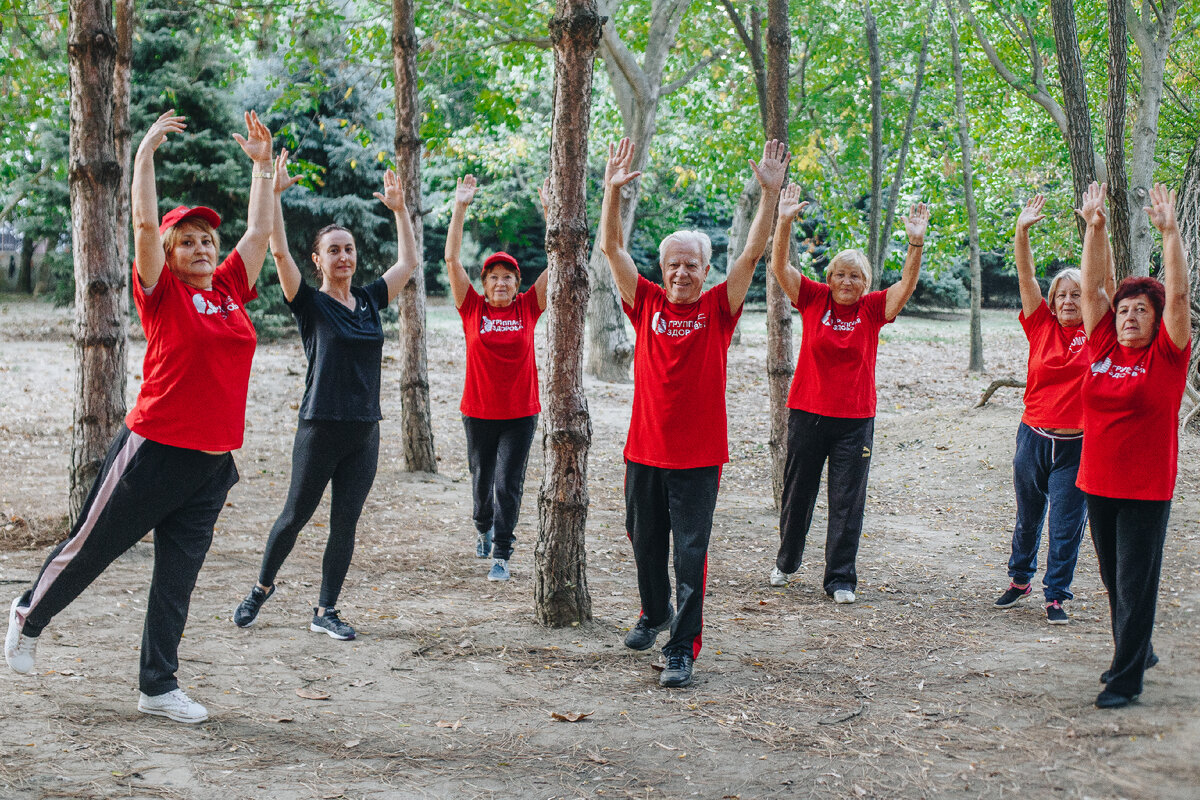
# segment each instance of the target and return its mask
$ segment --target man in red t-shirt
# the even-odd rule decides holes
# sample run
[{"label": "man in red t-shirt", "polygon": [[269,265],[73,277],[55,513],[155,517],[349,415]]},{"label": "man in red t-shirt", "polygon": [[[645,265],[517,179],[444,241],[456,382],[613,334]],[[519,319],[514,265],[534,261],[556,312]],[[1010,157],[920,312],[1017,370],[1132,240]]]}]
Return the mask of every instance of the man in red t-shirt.
[{"label": "man in red t-shirt", "polygon": [[[620,191],[642,173],[631,171],[634,147],[628,138],[609,148],[601,222],[601,248],[607,258],[626,313],[635,327],[635,392],[626,449],[626,524],[637,566],[641,612],[624,643],[636,651],[652,648],[660,631],[670,628],[671,638],[663,649],[667,664],[659,683],[670,688],[691,684],[694,660],[701,648],[702,609],[707,569],[707,551],[722,464],[728,461],[725,391],[727,350],[756,266],[766,246],[771,220],[790,158],[783,143],[773,140],[765,144],[762,163],[749,162],[764,192],[742,253],[729,269],[726,281],[704,292],[703,285],[710,267],[711,241],[700,231],[678,231],[667,236],[658,247],[664,285],[659,286],[641,277],[625,245],[620,217]],[[667,560],[674,539],[677,614],[673,613]]]}]

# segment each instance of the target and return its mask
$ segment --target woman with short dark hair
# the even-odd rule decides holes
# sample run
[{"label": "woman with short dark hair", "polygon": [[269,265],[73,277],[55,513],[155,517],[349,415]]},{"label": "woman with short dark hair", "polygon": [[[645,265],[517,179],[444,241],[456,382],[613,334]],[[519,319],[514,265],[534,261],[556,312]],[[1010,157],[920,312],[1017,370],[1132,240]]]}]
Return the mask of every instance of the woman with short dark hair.
[{"label": "woman with short dark hair", "polygon": [[1163,239],[1162,282],[1146,277],[1127,278],[1118,286],[1110,306],[1103,284],[1110,256],[1104,204],[1106,186],[1092,183],[1083,197],[1079,213],[1086,223],[1082,263],[1082,300],[1089,366],[1083,385],[1084,437],[1077,485],[1086,493],[1090,525],[1101,577],[1107,591],[1114,642],[1113,662],[1100,678],[1107,686],[1094,701],[1100,709],[1127,706],[1142,693],[1144,671],[1158,661],[1151,644],[1164,543],[1177,472],[1178,444],[1178,414],[1185,385],[1191,347],[1190,292],[1184,250],[1176,222],[1175,193],[1159,183],[1152,188],[1147,212]]}]

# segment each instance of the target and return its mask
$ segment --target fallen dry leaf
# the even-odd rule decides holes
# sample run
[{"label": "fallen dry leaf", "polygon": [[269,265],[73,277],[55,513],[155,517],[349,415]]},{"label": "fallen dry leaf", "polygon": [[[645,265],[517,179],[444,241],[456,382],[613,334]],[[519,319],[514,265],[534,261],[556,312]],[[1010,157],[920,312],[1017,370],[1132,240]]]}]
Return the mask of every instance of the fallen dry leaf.
[{"label": "fallen dry leaf", "polygon": [[361,743],[361,739],[354,739],[356,740],[351,740],[344,743],[342,747],[349,749],[356,747]]},{"label": "fallen dry leaf", "polygon": [[270,719],[272,722],[281,723],[288,723],[293,722],[293,717],[278,717]]},{"label": "fallen dry leaf", "polygon": [[550,716],[554,719],[559,721],[576,722],[583,720],[595,713],[596,712],[551,712]]},{"label": "fallen dry leaf", "polygon": [[313,700],[327,700],[331,697],[329,694],[318,690],[304,687],[302,688],[297,688],[294,692],[301,698]]},{"label": "fallen dry leaf", "polygon": [[435,725],[440,728],[446,728],[454,730],[458,730],[461,726],[461,720],[452,721],[442,720],[438,720]]}]

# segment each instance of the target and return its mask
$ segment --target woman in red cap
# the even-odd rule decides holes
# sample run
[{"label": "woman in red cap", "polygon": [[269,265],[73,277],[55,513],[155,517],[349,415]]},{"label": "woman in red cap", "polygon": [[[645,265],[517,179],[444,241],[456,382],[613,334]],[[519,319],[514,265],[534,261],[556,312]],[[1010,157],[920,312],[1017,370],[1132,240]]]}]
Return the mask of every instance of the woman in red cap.
[{"label": "woman in red cap", "polygon": [[155,557],[141,646],[138,710],[188,724],[207,720],[207,710],[180,690],[176,677],[178,651],[195,582],[211,542],[215,521],[238,475],[231,452],[242,446],[248,379],[257,337],[244,305],[257,296],[254,286],[266,254],[272,223],[273,162],[270,133],[253,112],[246,112],[247,136],[233,135],[253,164],[246,233],[226,259],[218,262],[220,217],[209,208],[177,206],[159,221],[153,156],[167,136],[185,130],[184,118],[169,111],[158,118],[140,144],[133,163],[132,204],[135,256],[132,293],[147,342],[140,393],[109,451],[68,539],[53,550],[32,587],[12,602],[4,653],[10,667],[23,674],[32,671],[37,638],[54,616],[65,608],[114,560],[153,529]]},{"label": "woman in red cap", "polygon": [[453,299],[462,319],[467,348],[466,373],[461,407],[466,435],[474,501],[474,522],[477,530],[476,557],[494,559],[487,580],[507,582],[522,494],[528,456],[540,408],[533,338],[534,328],[546,305],[547,272],[542,273],[529,291],[518,293],[521,272],[515,258],[501,251],[487,257],[482,268],[483,297],[474,289],[460,259],[466,207],[473,201],[477,186],[474,176],[469,175],[458,181],[453,212],[445,246],[445,259]]}]

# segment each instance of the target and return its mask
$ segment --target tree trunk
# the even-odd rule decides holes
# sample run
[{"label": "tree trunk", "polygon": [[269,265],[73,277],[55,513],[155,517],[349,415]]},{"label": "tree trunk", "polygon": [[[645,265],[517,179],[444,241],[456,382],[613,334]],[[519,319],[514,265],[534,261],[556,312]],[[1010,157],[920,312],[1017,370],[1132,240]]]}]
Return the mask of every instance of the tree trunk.
[{"label": "tree trunk", "polygon": [[[1145,10],[1142,20],[1135,15],[1126,18],[1141,54],[1139,89],[1135,104],[1135,116],[1130,144],[1130,195],[1129,199],[1130,275],[1149,275],[1150,254],[1154,246],[1154,232],[1142,207],[1147,203],[1154,176],[1156,146],[1166,60],[1174,24],[1180,4],[1178,0],[1166,0],[1154,11]],[[1118,0],[1111,0],[1109,5],[1119,5]]]},{"label": "tree trunk", "polygon": [[1177,222],[1183,243],[1186,263],[1189,271],[1190,285],[1192,349],[1188,375],[1188,381],[1192,387],[1200,389],[1200,372],[1197,367],[1200,360],[1200,285],[1200,138],[1198,138],[1186,163],[1179,193],[1177,197]]},{"label": "tree trunk", "polygon": [[72,465],[70,479],[70,515],[74,521],[101,466],[107,449],[123,421],[126,378],[126,264],[119,261],[117,221],[120,211],[119,191],[125,179],[114,136],[114,69],[117,58],[117,39],[111,18],[111,3],[104,0],[70,0],[68,36],[70,91],[69,180],[72,224],[72,248],[76,284],[74,337],[77,370],[72,439]]},{"label": "tree trunk", "polygon": [[[113,6],[117,47],[113,78],[114,96],[113,129],[114,145],[123,175],[128,175],[130,170],[132,133],[130,118],[131,72],[134,20],[134,0],[114,0]],[[117,236],[116,242],[118,263],[123,265],[131,263],[129,253],[131,225],[130,219],[131,209],[130,183],[122,179],[119,189],[116,226]]]},{"label": "tree trunk", "polygon": [[962,63],[959,48],[959,34],[957,12],[951,0],[946,0],[950,21],[950,35],[952,62],[955,87],[956,109],[964,185],[964,195],[969,224],[969,252],[971,279],[970,338],[969,372],[984,372],[983,347],[981,327],[981,270],[979,250],[978,216],[973,187],[972,147],[965,101]]},{"label": "tree trunk", "polygon": [[549,274],[547,314],[550,341],[546,377],[546,405],[543,421],[544,478],[539,494],[539,530],[535,553],[535,605],[537,621],[545,626],[563,627],[591,620],[591,601],[586,578],[587,460],[592,431],[583,384],[583,344],[587,301],[589,294],[588,261],[589,228],[586,217],[585,187],[594,59],[602,28],[595,0],[560,0],[550,26],[555,55],[554,100],[550,162],[550,189],[547,216],[546,248]]},{"label": "tree trunk", "polygon": [[[766,270],[767,324],[767,365],[771,419],[769,444],[773,494],[776,510],[781,506],[787,440],[788,394],[794,370],[794,356],[792,344],[791,304],[771,269]],[[790,46],[787,0],[768,0],[766,92],[766,138],[788,143],[788,89]]]},{"label": "tree trunk", "polygon": [[[427,362],[424,264],[422,259],[399,296],[401,352],[401,422],[406,471],[437,473],[431,418]],[[396,171],[404,190],[416,240],[418,258],[423,252],[423,217],[421,211],[420,167],[422,142],[419,135],[418,74],[416,60],[419,43],[416,35],[414,0],[393,0],[393,22],[392,45],[395,86],[394,91],[396,112],[395,135]]]},{"label": "tree trunk", "polygon": [[1125,125],[1127,90],[1128,46],[1125,2],[1121,0],[1108,1],[1108,23],[1109,67],[1105,133],[1110,238],[1115,269],[1118,282],[1131,274],[1130,237],[1130,218],[1135,212],[1130,201],[1125,160]]},{"label": "tree trunk", "polygon": [[[1073,0],[1049,0],[1057,57],[1058,70],[1063,91],[1063,108],[1066,119],[1066,138],[1072,172],[1075,201],[1077,205],[1089,184],[1096,179],[1095,158],[1088,107],[1086,79],[1082,63],[1076,26]],[[1082,242],[1085,226],[1082,219],[1075,215],[1078,233]]]},{"label": "tree trunk", "polygon": [[[876,19],[871,9],[869,0],[863,0],[862,7],[870,68],[870,95],[871,117],[870,148],[870,203],[868,223],[868,263],[873,265],[878,261],[883,239],[881,226],[882,208],[882,139],[883,129],[881,60]],[[873,291],[880,287],[881,275],[875,270],[870,284]]]},{"label": "tree trunk", "polygon": [[22,239],[17,285],[18,291],[32,295],[34,289],[33,270],[32,265],[35,243],[31,235],[25,234]]}]

